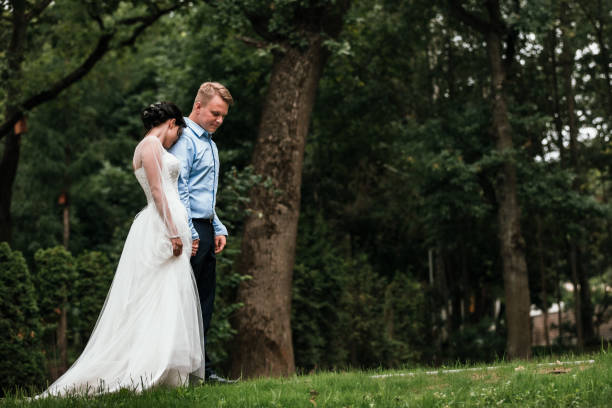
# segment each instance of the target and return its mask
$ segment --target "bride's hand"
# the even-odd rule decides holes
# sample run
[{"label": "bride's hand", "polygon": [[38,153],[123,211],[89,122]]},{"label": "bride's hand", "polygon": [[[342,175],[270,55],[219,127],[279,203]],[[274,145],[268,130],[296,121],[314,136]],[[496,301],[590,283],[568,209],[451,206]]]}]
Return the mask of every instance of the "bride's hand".
[{"label": "bride's hand", "polygon": [[178,256],[181,255],[183,246],[182,239],[181,241],[180,237],[175,237],[177,238],[171,238],[172,247],[173,253],[174,256]]}]

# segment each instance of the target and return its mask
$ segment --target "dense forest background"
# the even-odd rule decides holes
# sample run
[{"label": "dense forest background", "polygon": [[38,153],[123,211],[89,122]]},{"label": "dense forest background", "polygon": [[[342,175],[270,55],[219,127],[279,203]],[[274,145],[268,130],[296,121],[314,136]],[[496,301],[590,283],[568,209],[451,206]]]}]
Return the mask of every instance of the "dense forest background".
[{"label": "dense forest background", "polygon": [[[321,369],[480,361],[601,345],[600,327],[609,320],[612,276],[611,139],[612,97],[611,64],[612,8],[611,0],[459,1],[323,0],[123,1],[3,1],[0,26],[0,195],[0,288],[0,375],[3,387],[41,383],[58,375],[77,357],[87,339],[103,303],[132,220],[146,201],[131,170],[132,151],[143,135],[140,110],[154,101],[173,100],[187,115],[200,82],[214,80],[228,86],[236,102],[215,138],[222,162],[217,212],[230,231],[228,247],[218,259],[218,297],[209,346],[220,372],[274,375]],[[273,368],[243,365],[250,355],[268,356],[246,320],[258,321],[259,283],[280,282],[265,313],[279,318],[268,327],[287,339]],[[551,321],[559,335],[546,334],[546,347],[532,348],[529,309],[547,311],[553,305],[564,305]],[[287,234],[276,247],[274,235],[258,236],[251,227],[258,219],[273,220],[278,208],[287,209]],[[268,246],[280,260],[269,266],[247,256],[254,244]]]}]

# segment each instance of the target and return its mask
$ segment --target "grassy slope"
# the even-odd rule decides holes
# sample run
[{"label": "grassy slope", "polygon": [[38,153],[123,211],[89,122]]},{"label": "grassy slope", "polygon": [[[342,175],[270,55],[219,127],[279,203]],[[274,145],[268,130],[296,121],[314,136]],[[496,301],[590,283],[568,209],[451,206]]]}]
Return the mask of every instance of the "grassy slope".
[{"label": "grassy slope", "polygon": [[[581,356],[572,360],[587,360],[591,358],[596,362],[573,365],[541,365],[547,361],[518,362],[496,364],[497,369],[487,369],[483,366],[472,366],[470,370],[451,373],[428,374],[427,370],[401,371],[323,373],[305,376],[297,376],[285,379],[266,379],[243,381],[237,384],[224,386],[203,386],[175,389],[155,389],[137,396],[127,391],[91,399],[81,398],[49,399],[29,402],[21,398],[7,398],[0,403],[1,407],[25,406],[30,407],[249,407],[366,407],[476,407],[507,406],[530,407],[612,407],[612,353],[605,352],[594,356]],[[378,374],[394,374],[383,378],[372,378]]]}]

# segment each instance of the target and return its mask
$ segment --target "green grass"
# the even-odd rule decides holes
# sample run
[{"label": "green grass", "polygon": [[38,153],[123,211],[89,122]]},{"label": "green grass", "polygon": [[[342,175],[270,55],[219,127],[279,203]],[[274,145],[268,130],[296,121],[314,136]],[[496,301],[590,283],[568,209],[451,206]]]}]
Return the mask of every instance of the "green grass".
[{"label": "green grass", "polygon": [[[76,397],[60,399],[54,398],[32,401],[16,396],[7,397],[0,403],[1,407],[252,407],[305,407],[309,408],[330,407],[494,407],[498,406],[529,407],[612,407],[612,352],[603,352],[595,355],[566,357],[562,361],[594,359],[593,363],[561,365],[552,360],[517,361],[494,364],[495,368],[490,370],[485,366],[468,366],[446,367],[444,369],[460,369],[465,371],[431,373],[431,369],[418,369],[414,370],[329,372],[279,379],[263,379],[244,381],[231,385],[207,385],[175,389],[154,389],[138,395],[126,391],[93,398]],[[376,378],[372,376],[385,374],[390,376]]]}]

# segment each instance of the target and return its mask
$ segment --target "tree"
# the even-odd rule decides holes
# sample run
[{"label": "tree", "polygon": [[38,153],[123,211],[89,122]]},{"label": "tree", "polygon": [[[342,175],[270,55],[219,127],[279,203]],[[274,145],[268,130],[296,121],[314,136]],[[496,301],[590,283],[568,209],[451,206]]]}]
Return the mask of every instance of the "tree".
[{"label": "tree", "polygon": [[499,0],[486,0],[488,21],[466,10],[461,0],[449,0],[451,9],[465,24],[481,33],[485,39],[491,77],[491,100],[492,128],[497,150],[502,158],[495,191],[498,204],[498,215],[500,250],[503,268],[508,335],[507,342],[507,350],[509,358],[529,358],[531,354],[530,319],[529,315],[530,303],[529,284],[524,249],[525,242],[521,233],[520,218],[520,208],[517,198],[517,185],[516,166],[512,157],[513,137],[507,108],[506,93],[508,71],[514,60],[515,44],[518,33],[503,20]]},{"label": "tree", "polygon": [[253,29],[272,50],[274,61],[261,116],[258,136],[253,155],[253,166],[256,173],[268,178],[270,184],[255,187],[250,196],[253,213],[245,223],[239,269],[253,278],[241,283],[237,299],[245,305],[237,313],[235,321],[237,330],[232,369],[235,375],[255,376],[266,375],[287,375],[293,373],[295,369],[290,320],[291,312],[291,291],[300,203],[300,193],[304,148],[319,79],[329,54],[323,43],[337,36],[342,26],[343,17],[349,5],[348,1],[332,2],[312,0],[304,2],[276,1],[270,5],[264,2],[237,2]]},{"label": "tree", "polygon": [[67,349],[68,309],[74,283],[77,277],[74,259],[71,254],[64,247],[58,247],[37,251],[35,255],[36,267],[36,272],[34,276],[41,316],[46,327],[44,328],[51,344],[52,349],[59,354],[59,358],[51,368],[52,376],[56,378],[68,369]]},{"label": "tree", "polygon": [[[10,212],[12,192],[20,156],[21,130],[12,128],[19,122],[23,123],[27,112],[57,97],[61,92],[82,79],[109,51],[132,45],[142,32],[161,17],[187,4],[180,0],[161,5],[153,1],[135,0],[128,12],[117,1],[86,3],[76,1],[57,4],[49,0],[30,2],[23,0],[14,0],[5,5],[3,1],[1,25],[3,29],[11,32],[10,38],[1,38],[0,45],[6,56],[6,63],[0,66],[0,74],[6,87],[2,95],[3,115],[0,124],[0,140],[5,139],[0,168],[0,240],[11,241],[11,221]],[[64,43],[65,59],[81,61],[64,68],[67,72],[45,62],[45,49],[52,48],[52,42]],[[74,29],[82,30],[83,36],[75,36]],[[32,70],[37,63],[41,66]],[[78,37],[82,42],[74,41]],[[84,19],[85,24],[79,24]]]},{"label": "tree", "polygon": [[42,352],[41,338],[42,332],[39,311],[37,306],[35,289],[25,261],[20,252],[11,250],[7,243],[3,242],[0,245],[0,389],[0,395],[16,386],[37,385],[43,384],[44,378],[44,360]]},{"label": "tree", "polygon": [[76,273],[76,279],[71,289],[72,309],[78,311],[78,315],[71,314],[76,320],[71,326],[71,330],[79,333],[83,345],[87,342],[92,332],[105,300],[111,286],[114,271],[109,261],[107,256],[100,252],[94,251],[87,251],[78,256],[75,263]]}]

